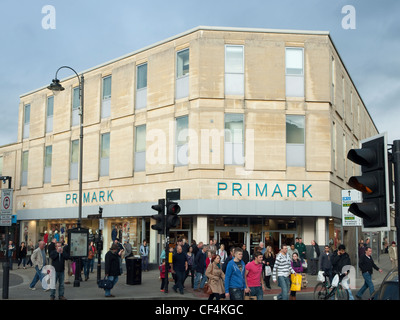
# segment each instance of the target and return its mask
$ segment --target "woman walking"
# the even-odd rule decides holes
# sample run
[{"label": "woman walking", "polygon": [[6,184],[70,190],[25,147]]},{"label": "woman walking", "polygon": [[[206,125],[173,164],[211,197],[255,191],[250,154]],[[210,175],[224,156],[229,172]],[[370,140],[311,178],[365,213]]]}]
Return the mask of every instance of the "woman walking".
[{"label": "woman walking", "polygon": [[22,261],[23,264],[23,269],[26,269],[26,265],[27,247],[25,246],[25,242],[21,242],[21,246],[20,244],[17,254],[18,261],[18,265],[17,267],[18,269]]},{"label": "woman walking", "polygon": [[225,299],[225,289],[224,287],[225,275],[222,271],[220,261],[221,263],[221,256],[213,254],[212,260],[208,267],[206,271],[206,275],[208,278],[208,284],[210,287],[212,292],[207,300],[213,300],[215,296],[215,300]]},{"label": "woman walking", "polygon": [[271,246],[267,246],[263,257],[264,271],[264,281],[268,289],[271,289],[270,280],[272,273],[275,261],[275,255],[273,251]]},{"label": "woman walking", "polygon": [[[292,259],[291,264],[292,268],[295,272],[300,274],[303,272],[303,268],[301,260],[299,258],[298,254],[294,252],[292,255]],[[296,300],[296,291],[291,290],[290,295],[290,300]]]}]

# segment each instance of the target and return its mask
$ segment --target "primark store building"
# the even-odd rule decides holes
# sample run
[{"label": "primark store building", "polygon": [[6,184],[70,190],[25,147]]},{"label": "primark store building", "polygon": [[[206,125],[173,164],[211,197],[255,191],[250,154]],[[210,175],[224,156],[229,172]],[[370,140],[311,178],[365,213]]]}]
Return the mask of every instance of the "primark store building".
[{"label": "primark store building", "polygon": [[[292,244],[298,236],[308,246],[313,239],[321,245],[347,241],[341,218],[341,191],[348,188],[345,181],[360,170],[346,159],[347,151],[358,146],[360,140],[375,135],[378,131],[351,78],[328,32],[210,27],[198,27],[87,70],[77,70],[84,78],[82,194],[83,198],[82,225],[95,234],[99,228],[99,221],[86,218],[103,207],[105,249],[109,248],[112,230],[116,227],[122,241],[129,240],[136,255],[144,238],[150,243],[150,263],[159,263],[161,237],[151,227],[155,222],[151,216],[157,213],[150,207],[166,196],[166,189],[180,189],[180,223],[170,233],[171,244],[179,237],[208,243],[212,237],[228,246],[245,243],[250,252],[261,241],[277,250],[282,243]],[[80,102],[78,78],[69,70],[59,70],[60,82],[66,90],[56,93],[42,87],[20,96],[17,142],[0,147],[0,174],[12,177],[13,207],[16,223],[10,228],[11,236],[16,242],[36,243],[39,239],[56,237],[67,238],[67,230],[76,226],[78,219]],[[1,227],[3,248],[5,228]]]}]

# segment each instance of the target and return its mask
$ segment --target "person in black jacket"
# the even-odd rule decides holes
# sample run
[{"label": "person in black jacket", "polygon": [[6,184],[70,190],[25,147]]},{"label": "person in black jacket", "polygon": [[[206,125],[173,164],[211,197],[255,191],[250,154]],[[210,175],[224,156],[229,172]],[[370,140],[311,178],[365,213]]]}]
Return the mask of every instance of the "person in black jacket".
[{"label": "person in black jacket", "polygon": [[311,243],[311,254],[310,258],[311,264],[310,268],[311,270],[311,275],[316,275],[318,272],[318,265],[320,253],[320,250],[318,244],[314,241],[316,240],[312,240]]},{"label": "person in black jacket", "polygon": [[364,278],[365,282],[363,286],[357,293],[356,296],[358,299],[362,299],[363,294],[366,290],[368,287],[369,289],[371,296],[374,291],[374,286],[372,280],[372,278],[373,268],[381,273],[382,273],[382,270],[374,263],[371,253],[372,255],[372,249],[369,247],[367,247],[364,255],[360,257],[359,266],[361,270],[363,278]]},{"label": "person in black jacket", "polygon": [[[119,257],[117,253],[119,249],[119,248],[118,244],[114,243],[113,243],[110,249],[105,256],[105,277],[109,277],[107,278],[113,282],[114,287],[115,285],[118,281],[118,277],[120,274],[120,270]],[[115,297],[115,296],[111,294],[111,289],[105,289],[105,297]]]},{"label": "person in black jacket", "polygon": [[[55,249],[50,252],[50,257],[52,261],[52,265],[55,269],[56,275],[56,284],[58,281],[59,285],[58,291],[59,295],[59,300],[67,300],[64,296],[64,268],[65,262],[69,257],[68,251],[64,251],[62,246],[60,242],[56,242]],[[55,301],[55,297],[56,289],[51,289],[50,292],[50,299]]]},{"label": "person in black jacket", "polygon": [[[195,257],[195,262],[194,260],[196,274],[194,284],[194,291],[201,291],[204,287],[207,277],[205,276],[206,268],[207,247],[203,246],[201,250],[199,250],[199,251]],[[200,281],[201,278],[201,283]]]}]

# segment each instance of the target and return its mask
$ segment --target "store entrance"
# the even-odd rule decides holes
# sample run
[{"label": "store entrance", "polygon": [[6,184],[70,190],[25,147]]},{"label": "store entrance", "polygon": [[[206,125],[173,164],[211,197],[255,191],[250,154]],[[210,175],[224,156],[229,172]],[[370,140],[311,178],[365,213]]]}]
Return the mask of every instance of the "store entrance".
[{"label": "store entrance", "polygon": [[230,232],[218,232],[218,238],[217,240],[219,244],[224,244],[225,248],[225,249],[228,253],[229,248],[233,246],[234,247],[241,247],[245,241],[245,232],[232,232],[228,231]]},{"label": "store entrance", "polygon": [[295,242],[296,234],[291,232],[272,231],[270,232],[264,232],[264,238],[265,246],[271,246],[274,252],[277,254],[280,250],[282,244],[285,244],[289,246],[296,243]]}]

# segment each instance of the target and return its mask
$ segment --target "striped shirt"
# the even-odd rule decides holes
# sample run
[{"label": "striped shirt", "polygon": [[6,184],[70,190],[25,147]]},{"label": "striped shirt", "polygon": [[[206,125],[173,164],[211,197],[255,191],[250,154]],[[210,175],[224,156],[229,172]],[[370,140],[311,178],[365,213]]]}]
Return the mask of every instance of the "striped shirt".
[{"label": "striped shirt", "polygon": [[273,276],[273,281],[276,281],[277,277],[284,276],[284,277],[288,277],[291,273],[295,273],[291,265],[291,262],[288,254],[285,255],[281,253],[279,253],[276,258],[275,263],[273,269],[272,278]]}]

